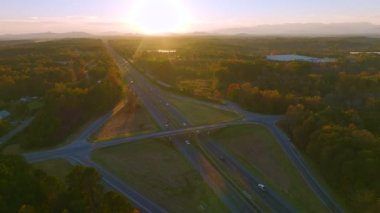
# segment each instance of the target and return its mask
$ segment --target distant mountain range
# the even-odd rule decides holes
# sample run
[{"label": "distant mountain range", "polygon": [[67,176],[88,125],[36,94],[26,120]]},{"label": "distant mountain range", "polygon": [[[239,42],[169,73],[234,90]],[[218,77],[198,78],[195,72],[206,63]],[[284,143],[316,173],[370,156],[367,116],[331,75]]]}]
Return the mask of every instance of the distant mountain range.
[{"label": "distant mountain range", "polygon": [[[186,35],[202,36],[203,35],[252,35],[261,36],[265,35],[284,36],[371,36],[380,37],[380,25],[368,23],[334,23],[330,24],[314,23],[298,24],[300,23],[295,23],[291,24],[263,25],[249,27],[231,28],[220,29],[215,31],[195,32],[187,33]],[[44,33],[22,34],[10,34],[0,35],[0,40],[31,40],[52,39],[75,38],[88,38],[104,36],[140,35],[138,34],[127,34],[116,32],[107,32],[95,35],[83,32],[55,33],[48,32]],[[166,34],[169,35],[181,35],[179,34]]]},{"label": "distant mountain range", "polygon": [[337,23],[327,24],[317,23],[313,23],[301,24],[296,23],[292,24],[267,25],[263,25],[250,27],[233,28],[221,29],[213,32],[219,34],[234,35],[238,34],[259,35],[271,35],[300,36],[333,36],[356,35],[375,35],[380,36],[380,25],[377,25],[369,23]]},{"label": "distant mountain range", "polygon": [[82,32],[77,32],[61,33],[57,33],[48,32],[44,33],[40,33],[24,34],[10,34],[0,35],[0,40],[30,40],[49,39],[54,39],[73,38],[85,38],[94,37],[94,35],[88,33]]}]

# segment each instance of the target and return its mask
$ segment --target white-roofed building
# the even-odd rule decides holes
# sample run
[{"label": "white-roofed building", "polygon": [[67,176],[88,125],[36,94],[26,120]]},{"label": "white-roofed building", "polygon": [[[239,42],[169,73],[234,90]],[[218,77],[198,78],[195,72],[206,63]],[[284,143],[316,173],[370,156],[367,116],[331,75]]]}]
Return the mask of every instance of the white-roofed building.
[{"label": "white-roofed building", "polygon": [[0,120],[4,119],[10,116],[11,115],[10,112],[9,112],[5,110],[1,110],[0,113]]},{"label": "white-roofed building", "polygon": [[298,55],[268,55],[267,58],[267,60],[284,62],[295,61],[299,61],[317,63],[325,63],[336,62],[336,59],[332,58],[319,58],[306,56]]}]

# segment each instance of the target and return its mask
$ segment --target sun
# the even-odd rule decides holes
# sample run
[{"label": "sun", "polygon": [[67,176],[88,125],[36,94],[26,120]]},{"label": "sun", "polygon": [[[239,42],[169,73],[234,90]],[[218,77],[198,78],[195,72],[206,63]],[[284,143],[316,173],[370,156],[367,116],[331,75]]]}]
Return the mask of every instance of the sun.
[{"label": "sun", "polygon": [[174,33],[178,33],[185,32],[188,27],[188,23],[189,19],[188,12],[179,0],[136,0],[136,1],[130,12],[129,20],[134,26],[135,30],[142,33],[149,34]]}]

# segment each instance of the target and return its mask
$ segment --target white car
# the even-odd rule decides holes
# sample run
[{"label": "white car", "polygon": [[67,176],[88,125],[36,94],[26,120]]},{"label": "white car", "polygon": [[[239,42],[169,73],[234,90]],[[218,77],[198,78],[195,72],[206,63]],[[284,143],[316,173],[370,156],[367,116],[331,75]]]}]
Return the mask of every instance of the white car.
[{"label": "white car", "polygon": [[191,144],[189,140],[185,140],[185,142],[188,146],[189,145]]},{"label": "white car", "polygon": [[263,191],[266,191],[266,188],[264,184],[259,183],[257,186]]}]

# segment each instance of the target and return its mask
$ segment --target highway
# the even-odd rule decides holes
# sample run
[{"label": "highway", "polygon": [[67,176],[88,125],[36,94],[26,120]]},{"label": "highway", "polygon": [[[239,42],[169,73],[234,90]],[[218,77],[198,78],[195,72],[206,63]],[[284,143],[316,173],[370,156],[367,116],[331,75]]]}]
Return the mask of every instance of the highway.
[{"label": "highway", "polygon": [[214,157],[214,161],[217,161],[220,168],[224,171],[231,171],[230,173],[234,175],[238,179],[245,182],[244,186],[249,186],[243,190],[259,195],[266,204],[275,212],[297,212],[293,207],[286,203],[286,201],[280,198],[274,191],[267,187],[265,191],[261,190],[257,185],[264,182],[257,177],[256,177],[237,160],[219,146],[216,142],[211,139],[205,134],[200,134],[197,138],[204,149]]},{"label": "highway", "polygon": [[[228,184],[235,188],[235,191],[239,191],[240,197],[242,196],[246,198],[241,201],[247,202],[245,201],[250,199],[239,189],[229,176],[228,173],[238,172],[240,176],[244,177],[250,186],[251,190],[260,195],[264,203],[272,210],[276,212],[294,212],[295,210],[287,203],[274,193],[274,191],[269,189],[263,194],[257,186],[261,182],[246,170],[242,169],[244,167],[231,157],[228,153],[224,152],[223,155],[232,162],[235,162],[228,167],[223,169],[222,173],[220,169],[216,169]],[[141,89],[141,83],[143,86],[142,93],[145,93],[144,97],[150,98],[151,101],[163,106],[162,108],[165,112],[161,114],[166,114],[174,119],[173,123],[170,125],[177,125],[181,126],[189,124],[186,118],[174,107],[169,104],[168,103],[160,88],[153,86],[141,73],[137,71],[124,59],[123,59],[115,53],[113,53],[114,57],[123,65],[120,66],[127,68],[130,79],[128,80],[131,82],[135,82],[130,85],[139,95],[141,92],[135,90]],[[196,153],[196,149],[191,150],[189,145],[184,145],[183,141],[187,139],[178,142],[177,139],[173,139],[175,142],[178,148],[193,165],[201,171],[201,175],[205,176],[200,168],[201,165],[196,165],[195,162],[202,157],[200,152]],[[200,144],[209,155],[215,156],[213,161],[220,161],[218,153],[215,152],[215,149],[210,149],[210,146],[205,146],[204,141],[209,140],[209,139],[204,133]],[[205,181],[209,182],[206,175]],[[213,144],[214,148],[218,144]],[[219,108],[225,110],[227,108]],[[213,167],[217,166],[214,163]],[[168,117],[167,120],[171,120]],[[218,192],[218,189],[214,190]]]},{"label": "highway", "polygon": [[[280,116],[265,116],[258,114],[247,112],[243,110],[236,105],[230,104],[233,106],[229,109],[244,115],[246,118],[245,120],[261,124],[268,128],[272,132],[283,149],[309,185],[318,196],[323,203],[333,212],[341,212],[341,209],[323,189],[317,181],[311,174],[304,162],[291,143],[284,133],[275,125]],[[136,71],[135,77],[140,81],[144,82],[144,86],[147,88],[148,92],[154,91],[153,95],[157,98],[161,99],[159,102],[161,103],[166,102],[161,94],[160,89],[151,85],[149,81],[144,79],[142,75]],[[282,206],[282,209],[276,209],[282,212],[287,211],[292,209],[288,204],[287,206],[285,201],[281,200],[278,196],[273,193],[273,199],[267,202],[271,207],[278,206],[276,207]],[[180,124],[186,124],[188,123],[186,119],[176,109],[169,105],[167,109],[173,116],[173,117],[177,118]],[[121,59],[126,65],[129,71],[134,69],[125,59]],[[233,162],[232,157],[224,152],[224,155],[228,157]],[[273,205],[273,200],[276,200],[278,205]],[[237,164],[235,164],[235,167],[238,167]],[[269,199],[263,199],[267,201]],[[200,144],[203,145],[202,141]],[[214,142],[214,146],[216,145]],[[207,149],[208,147],[204,147]]]},{"label": "highway", "polygon": [[317,180],[312,174],[310,170],[309,170],[301,156],[295,148],[288,137],[280,130],[272,125],[265,125],[272,133],[278,140],[277,140],[293,164],[298,170],[310,187],[318,196],[321,201],[333,212],[342,212],[342,210],[326,191],[323,188]]},{"label": "highway", "polygon": [[[223,175],[216,169],[212,165],[194,146],[185,143],[185,141],[189,139],[185,136],[171,136],[170,140],[199,173],[205,181],[214,191],[229,209],[233,212],[260,212],[259,208],[251,201],[245,198],[241,193],[231,182],[227,181]],[[130,87],[138,96],[148,110],[152,114],[156,121],[162,129],[174,129],[180,127],[185,127],[189,125],[187,121],[182,114],[178,112],[175,108],[164,99],[159,88],[155,87],[140,73],[133,68],[129,63],[110,48],[108,47],[109,50],[119,66],[124,72],[128,72],[124,76],[127,82],[130,82]]]},{"label": "highway", "polygon": [[[239,189],[233,179],[234,173],[238,173],[249,186],[248,191],[256,194],[260,197],[261,203],[265,203],[273,212],[296,212],[296,210],[269,188],[264,192],[256,186],[263,182],[255,176],[219,146],[215,141],[211,140],[205,132],[214,129],[251,123],[263,125],[271,131],[284,151],[306,181],[323,203],[333,212],[342,212],[340,208],[322,187],[307,167],[304,161],[285,134],[275,125],[280,116],[269,116],[248,112],[242,109],[238,105],[231,103],[221,105],[200,101],[198,103],[225,110],[233,111],[242,115],[243,120],[194,127],[189,125],[186,118],[174,107],[165,100],[166,95],[171,95],[185,99],[188,98],[171,94],[155,86],[148,80],[129,63],[106,45],[108,50],[117,63],[126,82],[163,131],[138,135],[126,138],[118,138],[94,144],[88,141],[91,135],[107,122],[111,116],[118,112],[126,104],[122,102],[111,111],[93,122],[71,143],[51,150],[25,154],[24,156],[28,161],[33,162],[59,158],[63,158],[74,164],[80,164],[96,168],[103,176],[104,183],[111,188],[118,191],[127,197],[140,209],[144,212],[166,212],[164,210],[98,165],[91,161],[90,155],[93,150],[146,139],[164,137],[169,138],[176,147],[193,166],[219,197],[232,212],[259,212],[263,211],[246,194]],[[223,180],[223,184],[217,184],[219,180]],[[189,136],[197,133],[196,137]],[[185,143],[188,139],[192,143]]]},{"label": "highway", "polygon": [[[264,115],[250,112],[243,109],[236,104],[229,102],[225,105],[219,106],[219,108],[217,104],[209,103],[204,101],[196,100],[201,104],[203,104],[218,108],[220,109],[233,111],[240,114],[244,116],[244,118],[240,124],[258,124],[263,126],[270,130],[274,137],[293,164],[298,170],[306,182],[318,197],[325,206],[332,212],[343,212],[339,206],[320,184],[309,169],[301,155],[287,136],[283,131],[278,128],[276,124],[281,117],[276,115]],[[176,95],[174,95],[178,98],[189,99],[188,97],[184,97]]]}]

